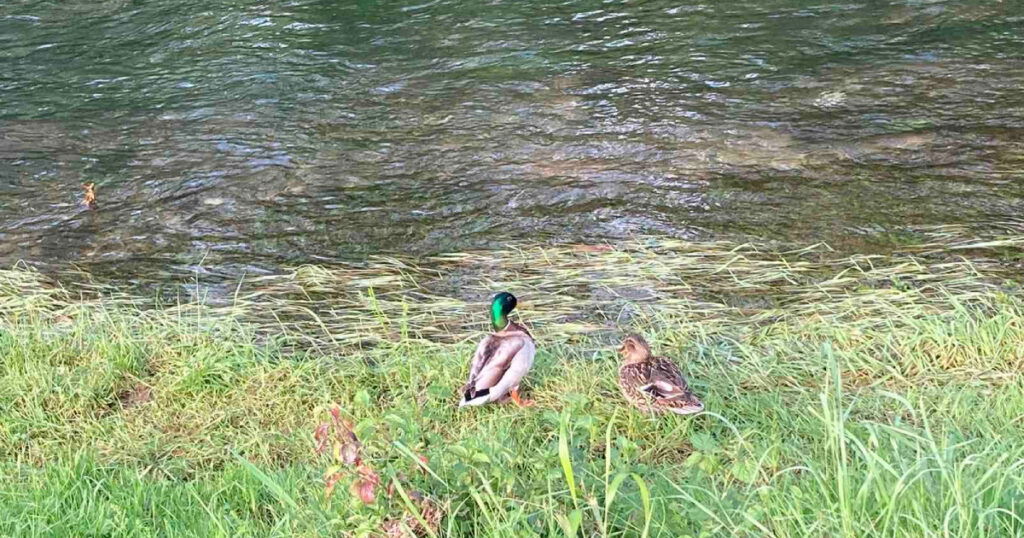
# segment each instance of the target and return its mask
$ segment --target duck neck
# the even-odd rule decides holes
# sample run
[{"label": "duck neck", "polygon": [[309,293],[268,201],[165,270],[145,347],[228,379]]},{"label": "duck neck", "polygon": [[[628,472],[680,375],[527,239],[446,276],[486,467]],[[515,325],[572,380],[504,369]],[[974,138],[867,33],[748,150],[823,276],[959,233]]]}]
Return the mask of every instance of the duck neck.
[{"label": "duck neck", "polygon": [[496,302],[492,304],[491,315],[491,321],[494,331],[498,332],[507,329],[510,324],[506,313],[500,303]]},{"label": "duck neck", "polygon": [[649,347],[642,345],[634,345],[627,348],[624,358],[624,364],[639,364],[649,362],[652,357]]},{"label": "duck neck", "polygon": [[631,365],[636,364],[640,364],[648,362],[651,358],[649,354],[645,353],[631,353],[625,357],[624,364]]}]

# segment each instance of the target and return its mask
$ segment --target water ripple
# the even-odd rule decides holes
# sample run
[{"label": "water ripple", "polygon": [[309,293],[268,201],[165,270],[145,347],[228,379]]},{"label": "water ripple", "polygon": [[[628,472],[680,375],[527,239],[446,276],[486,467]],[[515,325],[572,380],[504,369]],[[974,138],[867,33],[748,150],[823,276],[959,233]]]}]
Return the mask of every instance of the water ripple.
[{"label": "water ripple", "polygon": [[[867,229],[890,231],[917,224],[949,224],[1015,216],[1021,212],[1024,115],[1022,11],[1008,2],[973,7],[953,2],[809,5],[791,0],[727,4],[541,2],[257,3],[179,1],[62,3],[21,0],[0,7],[0,261],[90,265],[138,278],[205,265],[210,274],[224,276],[314,260],[359,258],[373,252],[427,252],[501,245],[510,240],[611,240],[649,232],[687,237],[709,234],[750,234],[771,238],[842,241]],[[82,182],[97,183],[101,209],[89,212],[76,204]]]}]

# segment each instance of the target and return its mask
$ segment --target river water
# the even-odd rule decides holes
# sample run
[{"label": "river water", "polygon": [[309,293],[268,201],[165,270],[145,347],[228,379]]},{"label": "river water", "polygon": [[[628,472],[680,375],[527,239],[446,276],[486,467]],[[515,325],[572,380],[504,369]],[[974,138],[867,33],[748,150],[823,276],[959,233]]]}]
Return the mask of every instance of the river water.
[{"label": "river water", "polygon": [[[0,4],[0,265],[25,260],[41,267],[77,266],[129,280],[161,279],[201,271],[213,279],[268,272],[294,264],[359,259],[374,253],[424,254],[521,242],[604,241],[649,234],[688,238],[726,235],[788,241],[825,241],[854,250],[885,244],[917,226],[981,222],[1017,217],[1024,201],[1024,4],[1017,2],[870,1],[825,3],[785,0],[684,3],[673,1],[436,0],[275,2],[169,0],[72,2],[9,0]],[[83,183],[95,182],[99,208],[88,211],[79,204]]]}]

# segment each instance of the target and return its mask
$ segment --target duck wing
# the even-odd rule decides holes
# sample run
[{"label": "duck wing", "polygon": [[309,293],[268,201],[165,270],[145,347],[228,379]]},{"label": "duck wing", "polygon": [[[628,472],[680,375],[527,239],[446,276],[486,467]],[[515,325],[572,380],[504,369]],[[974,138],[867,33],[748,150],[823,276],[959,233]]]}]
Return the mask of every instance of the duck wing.
[{"label": "duck wing", "polygon": [[640,388],[654,398],[653,405],[680,414],[691,414],[703,410],[703,404],[692,392],[688,386],[678,366],[672,361],[663,357],[652,358],[647,385]]},{"label": "duck wing", "polygon": [[664,399],[673,399],[691,392],[678,366],[673,362],[663,357],[657,357],[652,359],[648,377],[648,383],[642,388],[657,398]]},{"label": "duck wing", "polygon": [[503,398],[512,387],[516,386],[532,365],[535,350],[531,337],[520,334],[505,336],[490,335],[481,342],[471,362],[469,379],[463,388],[461,405],[477,405]]},{"label": "duck wing", "polygon": [[498,339],[495,335],[491,334],[482,339],[478,345],[470,362],[470,369],[467,381],[463,388],[464,391],[473,386],[475,380],[483,368],[494,355],[494,351],[498,346]]}]

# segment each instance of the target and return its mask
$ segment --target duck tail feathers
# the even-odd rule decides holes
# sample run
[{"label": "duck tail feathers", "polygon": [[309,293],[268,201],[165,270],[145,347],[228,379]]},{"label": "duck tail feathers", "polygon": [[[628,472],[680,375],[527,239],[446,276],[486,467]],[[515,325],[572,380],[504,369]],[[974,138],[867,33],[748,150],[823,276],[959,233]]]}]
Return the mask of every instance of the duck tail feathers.
[{"label": "duck tail feathers", "polygon": [[472,389],[467,389],[460,400],[459,407],[467,406],[468,405],[473,406],[485,404],[489,401],[490,391],[489,389],[483,389],[476,391]]}]

